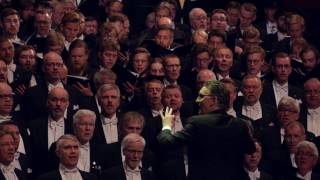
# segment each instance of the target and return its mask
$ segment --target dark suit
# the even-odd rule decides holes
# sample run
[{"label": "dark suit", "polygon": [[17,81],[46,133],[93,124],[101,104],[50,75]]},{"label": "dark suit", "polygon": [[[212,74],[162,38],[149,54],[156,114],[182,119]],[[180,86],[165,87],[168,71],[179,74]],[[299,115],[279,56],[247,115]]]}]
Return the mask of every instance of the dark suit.
[{"label": "dark suit", "polygon": [[273,122],[275,118],[276,111],[274,107],[273,109],[270,105],[261,103],[261,101],[260,100],[262,114],[262,118],[261,119],[253,120],[249,117],[246,116],[242,114],[242,108],[244,105],[244,101],[243,97],[238,97],[234,104],[234,108],[238,117],[242,118],[251,122],[253,126],[255,136],[259,138],[263,129],[273,124]]},{"label": "dark suit", "polygon": [[[295,169],[291,172],[290,172],[282,179],[280,180],[288,180],[286,179],[291,180],[303,180],[302,178],[298,178],[296,174],[297,173],[297,169]],[[312,171],[311,176],[311,180],[319,180],[320,178],[320,174],[317,173]]]},{"label": "dark suit", "polygon": [[[101,166],[99,163],[101,160],[105,155],[106,154],[98,153],[100,148],[100,147],[94,144],[90,143],[89,149],[90,147],[90,152],[89,157],[90,155],[90,173],[97,174],[95,175],[100,175],[101,171]],[[59,159],[56,154],[56,142],[54,142],[51,146],[49,150],[49,159],[48,163],[50,167],[48,168],[51,170],[53,170],[59,167]],[[105,151],[104,153],[106,153]]]},{"label": "dark suit", "polygon": [[[27,179],[25,174],[21,171],[18,169],[13,170],[15,171],[15,173],[19,180],[26,180]],[[6,180],[6,179],[3,174],[1,170],[0,171],[0,180]]]},{"label": "dark suit", "polygon": [[[62,180],[62,178],[60,174],[59,170],[56,170],[49,172],[38,177],[38,180]],[[81,175],[83,180],[97,180],[97,177],[94,175],[93,174],[81,171],[80,172]]]},{"label": "dark suit", "polygon": [[[122,165],[121,145],[121,143],[119,142],[115,142],[117,143],[98,145],[96,148],[96,152],[95,157],[97,164],[101,165],[101,170],[106,170],[116,166]],[[145,148],[143,153],[142,162],[142,167],[145,169],[153,169],[155,158],[153,153],[147,149]]]},{"label": "dark suit", "polygon": [[158,140],[161,145],[174,147],[188,144],[189,166],[189,180],[208,179],[218,179],[222,180],[239,179],[244,170],[242,166],[243,158],[244,154],[249,154],[255,152],[255,146],[250,136],[247,124],[243,121],[232,117],[221,111],[217,111],[209,114],[196,116],[192,116],[190,123],[187,124],[183,130],[173,135],[169,130],[163,130],[158,136]]},{"label": "dark suit", "polygon": [[[263,164],[262,168],[266,171],[270,173],[274,177],[279,177],[281,176],[288,171],[290,171],[292,167],[291,165],[290,154],[285,142],[281,143],[281,141],[280,126],[276,125],[265,128],[262,132],[261,134],[262,151],[263,151],[262,155],[262,160]],[[306,139],[309,141],[313,141],[314,137],[315,137],[314,134],[310,133],[311,132],[306,132]]]},{"label": "dark suit", "polygon": [[[34,173],[39,175],[39,174],[47,172],[48,169],[50,169],[47,163],[43,163],[43,162],[47,162],[49,158],[48,149],[48,116],[44,116],[46,117],[41,118],[31,121],[29,125],[30,135],[31,146],[33,154],[33,171]],[[64,128],[65,128],[64,133],[67,134],[71,133],[71,122],[67,121],[65,121]]]},{"label": "dark suit", "polygon": [[[26,120],[28,121],[45,116],[47,113],[46,105],[47,103],[48,92],[48,88],[47,84],[44,82],[37,85],[26,90],[26,91],[21,104],[21,109],[24,114]],[[82,100],[86,98],[79,93],[73,88],[69,86],[65,86],[64,88],[65,88],[69,95],[69,104],[67,112],[67,119],[72,121],[72,116],[75,110],[79,108],[79,100]]]},{"label": "dark suit", "polygon": [[[272,82],[269,82],[265,81],[263,85],[263,89],[261,97],[261,102],[271,105],[273,108],[277,108],[276,99],[275,100],[275,95]],[[288,84],[288,96],[292,97],[298,100],[303,98],[303,91],[297,87],[290,84]]]},{"label": "dark suit", "polygon": [[[127,180],[126,175],[124,171],[124,169],[122,165],[121,166],[117,166],[107,170],[103,172],[101,176],[100,175],[100,180],[110,179],[111,180]],[[141,180],[154,180],[155,178],[153,173],[147,170],[142,168],[140,172],[141,174]]]}]

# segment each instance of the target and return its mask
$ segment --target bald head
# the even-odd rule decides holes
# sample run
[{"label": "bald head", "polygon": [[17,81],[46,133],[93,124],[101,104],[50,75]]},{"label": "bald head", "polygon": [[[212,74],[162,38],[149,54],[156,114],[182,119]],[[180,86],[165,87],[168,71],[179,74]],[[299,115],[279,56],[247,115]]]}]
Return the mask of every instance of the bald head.
[{"label": "bald head", "polygon": [[69,104],[69,97],[68,93],[64,88],[60,87],[55,87],[49,92],[47,102],[47,107],[50,115],[54,120],[58,120],[61,118],[63,118],[65,112]]},{"label": "bald head", "polygon": [[174,28],[174,24],[172,20],[168,17],[162,17],[158,20],[157,25],[157,27],[164,26],[171,27],[169,28]]}]

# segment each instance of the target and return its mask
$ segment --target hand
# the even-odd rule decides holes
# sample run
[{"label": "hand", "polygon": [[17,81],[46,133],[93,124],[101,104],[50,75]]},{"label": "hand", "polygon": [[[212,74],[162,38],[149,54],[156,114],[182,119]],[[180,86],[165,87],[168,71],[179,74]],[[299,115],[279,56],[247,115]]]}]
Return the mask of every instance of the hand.
[{"label": "hand", "polygon": [[123,52],[125,53],[119,52],[118,54],[118,58],[123,64],[125,68],[128,64],[129,62],[129,52]]},{"label": "hand", "polygon": [[127,82],[123,84],[125,91],[130,95],[134,95],[135,89],[136,91],[136,86],[131,84],[130,82],[126,81]]},{"label": "hand", "polygon": [[243,53],[243,49],[240,47],[239,46],[235,46],[235,53],[239,55],[241,55]]},{"label": "hand", "polygon": [[163,113],[161,110],[160,114],[162,121],[163,129],[170,129],[171,131],[172,124],[174,117],[174,115],[172,113],[172,108],[166,107],[164,114]]},{"label": "hand", "polygon": [[83,94],[83,95],[88,96],[93,96],[93,93],[90,88],[89,83],[88,86],[83,86],[81,83],[77,82],[77,84],[73,86],[75,88]]},{"label": "hand", "polygon": [[21,84],[22,85],[18,85],[16,89],[16,93],[19,95],[23,96],[25,92],[26,88],[25,85]]}]

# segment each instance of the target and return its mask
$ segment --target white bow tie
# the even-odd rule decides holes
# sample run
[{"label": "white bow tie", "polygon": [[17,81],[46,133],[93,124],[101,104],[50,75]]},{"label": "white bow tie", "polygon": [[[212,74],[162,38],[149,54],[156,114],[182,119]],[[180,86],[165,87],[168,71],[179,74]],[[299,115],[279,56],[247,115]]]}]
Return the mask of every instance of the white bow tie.
[{"label": "white bow tie", "polygon": [[319,111],[316,109],[308,109],[308,113],[314,115],[319,115]]},{"label": "white bow tie", "polygon": [[248,172],[250,179],[252,179],[256,180],[260,178],[260,172],[261,171],[257,170],[253,172],[249,171]]},{"label": "white bow tie", "polygon": [[1,170],[5,173],[14,173],[15,166],[11,163],[10,165],[6,166],[2,165],[4,166],[1,166]]},{"label": "white bow tie", "polygon": [[64,125],[64,121],[51,121],[50,124],[51,129],[52,128],[59,127],[63,127]]},{"label": "white bow tie", "polygon": [[80,145],[80,149],[81,148],[87,151],[89,150],[89,144],[83,144],[85,145]]},{"label": "white bow tie", "polygon": [[102,122],[104,123],[102,124],[110,124],[117,125],[117,119],[115,118],[110,118],[112,119],[108,118],[104,118]]},{"label": "white bow tie", "polygon": [[7,116],[0,115],[0,121],[8,121],[12,119],[12,116],[7,115]]}]

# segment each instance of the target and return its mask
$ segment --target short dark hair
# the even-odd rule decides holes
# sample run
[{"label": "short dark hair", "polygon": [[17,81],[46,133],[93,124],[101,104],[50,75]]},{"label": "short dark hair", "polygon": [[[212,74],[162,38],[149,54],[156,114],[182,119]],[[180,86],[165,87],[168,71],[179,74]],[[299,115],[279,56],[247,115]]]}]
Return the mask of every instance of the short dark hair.
[{"label": "short dark hair", "polygon": [[4,19],[5,18],[12,15],[17,15],[19,18],[19,14],[17,10],[10,8],[7,8],[3,9],[0,15],[0,18],[3,23]]},{"label": "short dark hair", "polygon": [[223,83],[217,80],[212,80],[210,81],[206,81],[204,85],[204,87],[208,88],[210,90],[210,94],[214,96],[218,99],[219,104],[219,108],[222,110],[227,110],[229,107],[229,99],[230,99],[229,95],[229,91],[225,88]]}]

